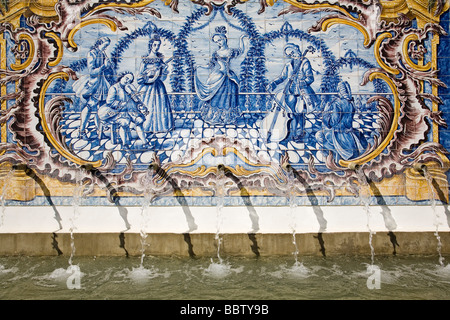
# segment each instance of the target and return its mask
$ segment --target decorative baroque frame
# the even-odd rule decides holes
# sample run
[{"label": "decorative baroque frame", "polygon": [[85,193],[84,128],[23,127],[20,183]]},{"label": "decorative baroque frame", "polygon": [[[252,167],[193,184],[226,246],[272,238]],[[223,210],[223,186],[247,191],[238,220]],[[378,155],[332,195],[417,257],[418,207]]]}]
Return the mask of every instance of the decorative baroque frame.
[{"label": "decorative baroque frame", "polygon": [[[310,163],[307,170],[295,170],[295,189],[298,195],[308,194],[325,195],[332,201],[336,195],[357,195],[362,184],[356,171],[362,172],[371,182],[376,183],[379,195],[404,195],[413,200],[427,199],[429,192],[419,190],[428,186],[417,165],[426,164],[443,192],[437,199],[448,202],[448,186],[446,174],[448,167],[447,152],[438,139],[440,126],[447,126],[438,107],[442,102],[438,95],[438,88],[447,86],[438,78],[437,51],[440,37],[447,34],[439,24],[440,15],[448,9],[448,3],[437,3],[431,8],[419,0],[369,1],[306,1],[284,0],[290,5],[279,14],[292,14],[322,11],[326,14],[309,29],[310,34],[325,31],[337,24],[343,24],[356,28],[364,37],[364,48],[372,48],[379,66],[365,72],[363,84],[378,79],[385,82],[394,95],[393,103],[380,96],[373,97],[378,103],[382,115],[380,136],[370,150],[358,158],[336,163],[331,155],[326,162],[329,172],[320,172]],[[75,71],[60,63],[66,50],[77,51],[74,35],[83,27],[93,24],[104,24],[113,31],[127,28],[114,13],[148,14],[160,17],[160,13],[152,7],[153,0],[131,1],[109,1],[67,0],[55,1],[37,0],[4,4],[0,28],[2,48],[0,77],[1,93],[1,160],[4,177],[12,164],[15,169],[8,199],[31,200],[40,192],[34,190],[34,182],[51,181],[50,195],[58,195],[58,185],[78,183],[77,172],[83,172],[81,179],[87,195],[106,195],[112,203],[117,195],[141,195],[146,192],[147,170],[136,170],[130,163],[122,172],[112,172],[116,162],[109,156],[103,161],[88,162],[70,153],[59,130],[61,107],[68,97],[60,96],[45,102],[45,92],[56,79],[76,79]],[[191,148],[191,165],[209,153],[213,156],[233,153],[252,168],[226,167],[227,195],[250,195],[285,196],[289,192],[289,158],[286,154],[278,164],[266,163],[251,153],[239,141],[227,142],[225,137],[216,137]],[[189,164],[170,163],[162,166],[156,157],[152,164],[158,173],[153,176],[154,188],[150,191],[154,196],[175,195],[215,195],[218,168],[202,166],[195,171],[188,170]],[[239,0],[191,0],[196,4],[206,7],[210,13],[213,5],[224,6],[226,14],[234,7],[246,2]],[[6,65],[5,36],[6,32],[14,43],[15,64]],[[260,14],[277,1],[260,0]],[[431,60],[425,61],[427,37],[431,37]],[[178,0],[166,0],[165,4],[177,12]],[[13,82],[17,89],[12,93],[7,92],[6,87]],[[21,27],[19,21],[25,15],[27,27]],[[392,185],[404,185],[406,189],[399,191]],[[431,86],[431,93],[424,90],[425,82]],[[7,134],[11,134],[15,143],[8,142]],[[432,107],[426,105],[430,100]]]}]

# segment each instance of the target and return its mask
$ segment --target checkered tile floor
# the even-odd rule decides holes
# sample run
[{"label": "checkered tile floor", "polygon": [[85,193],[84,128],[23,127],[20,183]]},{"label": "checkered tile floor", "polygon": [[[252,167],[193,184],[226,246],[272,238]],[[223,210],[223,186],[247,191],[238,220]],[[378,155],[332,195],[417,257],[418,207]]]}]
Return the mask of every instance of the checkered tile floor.
[{"label": "checkered tile floor", "polygon": [[[286,140],[278,143],[265,141],[259,133],[260,121],[252,121],[251,117],[247,118],[243,117],[237,124],[217,126],[212,126],[202,120],[198,113],[174,113],[175,126],[172,131],[147,135],[148,144],[143,146],[134,132],[132,144],[128,146],[112,143],[109,132],[104,131],[100,140],[92,118],[88,127],[89,135],[83,139],[79,135],[79,129],[80,125],[79,114],[70,114],[61,122],[63,134],[66,138],[66,143],[72,150],[74,154],[87,161],[96,161],[105,158],[107,152],[111,152],[115,160],[120,164],[125,164],[128,158],[135,164],[147,164],[151,162],[152,157],[155,151],[162,163],[182,161],[184,155],[191,145],[202,139],[221,136],[225,136],[234,139],[238,139],[252,147],[256,155],[262,159],[274,162],[278,162],[283,153],[287,153],[292,164],[302,165],[308,163],[311,155],[317,165],[324,164],[326,151],[315,139],[315,133],[321,130],[322,123],[318,114],[307,114],[306,119],[306,136],[303,142],[298,143]],[[373,135],[377,133],[377,120],[379,116],[377,113],[365,112],[355,114],[353,127],[363,132],[369,142],[373,141]]]}]

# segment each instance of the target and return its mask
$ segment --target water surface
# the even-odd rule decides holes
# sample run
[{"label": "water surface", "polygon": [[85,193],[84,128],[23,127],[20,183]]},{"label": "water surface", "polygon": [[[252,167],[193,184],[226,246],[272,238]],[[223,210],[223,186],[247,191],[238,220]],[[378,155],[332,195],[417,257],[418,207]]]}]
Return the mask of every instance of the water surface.
[{"label": "water surface", "polygon": [[[399,256],[375,257],[374,264],[379,270],[378,274],[369,272],[372,258],[364,256],[314,257],[298,257],[298,264],[293,257],[223,258],[221,264],[216,258],[145,257],[141,265],[141,257],[74,257],[70,267],[67,257],[0,257],[0,299],[5,300],[17,299],[28,300],[170,300],[304,300],[322,299],[333,300],[368,299],[399,300],[406,299],[435,300],[450,299],[450,266],[446,263],[440,266],[438,256]],[[445,262],[449,261],[449,257],[445,257]]]}]

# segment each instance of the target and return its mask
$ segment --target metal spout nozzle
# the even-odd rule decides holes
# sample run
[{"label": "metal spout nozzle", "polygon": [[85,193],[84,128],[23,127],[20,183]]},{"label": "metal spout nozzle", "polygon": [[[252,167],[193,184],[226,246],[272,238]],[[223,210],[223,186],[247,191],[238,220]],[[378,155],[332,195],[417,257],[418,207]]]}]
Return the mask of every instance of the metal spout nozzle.
[{"label": "metal spout nozzle", "polygon": [[149,170],[151,169],[155,171],[158,170],[159,166],[157,163],[152,162],[152,164],[151,162],[148,168]]},{"label": "metal spout nozzle", "polygon": [[348,168],[352,170],[357,171],[361,168],[361,165],[354,163],[350,163],[348,167]]},{"label": "metal spout nozzle", "polygon": [[419,172],[424,172],[426,169],[426,165],[422,163],[415,163],[413,166],[414,169]]}]

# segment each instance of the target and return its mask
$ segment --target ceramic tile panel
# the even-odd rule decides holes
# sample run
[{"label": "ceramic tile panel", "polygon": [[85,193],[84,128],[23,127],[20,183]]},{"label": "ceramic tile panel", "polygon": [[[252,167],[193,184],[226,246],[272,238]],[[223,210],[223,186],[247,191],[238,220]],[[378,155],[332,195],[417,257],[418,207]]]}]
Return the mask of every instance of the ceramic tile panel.
[{"label": "ceramic tile panel", "polygon": [[[60,0],[54,6],[36,1],[3,4],[1,26],[1,153],[2,174],[16,184],[33,181],[31,195],[9,194],[5,199],[10,205],[17,204],[66,203],[74,193],[54,186],[66,183],[68,190],[80,184],[84,191],[83,203],[90,205],[114,205],[117,197],[129,205],[142,204],[142,196],[151,193],[155,204],[177,206],[176,198],[182,194],[193,205],[213,205],[217,200],[218,184],[224,182],[226,205],[242,205],[249,196],[253,205],[286,205],[292,187],[299,205],[308,205],[312,192],[321,205],[359,205],[361,189],[368,189],[375,202],[382,200],[392,205],[429,204],[429,198],[446,203],[448,198],[448,110],[448,6],[446,2],[432,10],[415,0],[373,1],[262,1],[151,1],[116,1]],[[432,178],[439,192],[431,193],[426,177]]]}]

